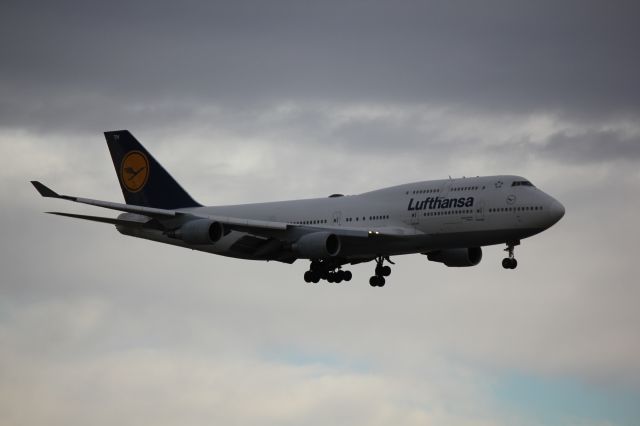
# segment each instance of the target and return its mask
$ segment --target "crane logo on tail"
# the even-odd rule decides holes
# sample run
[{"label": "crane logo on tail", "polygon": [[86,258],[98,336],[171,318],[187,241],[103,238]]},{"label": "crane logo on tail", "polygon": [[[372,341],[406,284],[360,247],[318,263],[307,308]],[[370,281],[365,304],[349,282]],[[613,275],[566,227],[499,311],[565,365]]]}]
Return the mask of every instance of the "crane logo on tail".
[{"label": "crane logo on tail", "polygon": [[120,176],[122,184],[129,192],[138,192],[144,187],[148,179],[149,173],[149,163],[147,157],[141,151],[130,151],[125,155],[121,164],[120,172]]}]

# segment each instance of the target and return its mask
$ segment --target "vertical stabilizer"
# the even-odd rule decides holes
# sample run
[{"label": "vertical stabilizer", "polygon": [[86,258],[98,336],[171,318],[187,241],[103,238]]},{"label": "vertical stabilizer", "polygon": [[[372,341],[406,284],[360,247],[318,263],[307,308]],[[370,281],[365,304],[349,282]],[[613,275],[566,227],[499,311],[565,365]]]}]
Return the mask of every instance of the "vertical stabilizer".
[{"label": "vertical stabilizer", "polygon": [[200,206],[151,155],[129,131],[125,130],[111,131],[104,133],[125,200],[127,204],[166,209],[173,209]]}]

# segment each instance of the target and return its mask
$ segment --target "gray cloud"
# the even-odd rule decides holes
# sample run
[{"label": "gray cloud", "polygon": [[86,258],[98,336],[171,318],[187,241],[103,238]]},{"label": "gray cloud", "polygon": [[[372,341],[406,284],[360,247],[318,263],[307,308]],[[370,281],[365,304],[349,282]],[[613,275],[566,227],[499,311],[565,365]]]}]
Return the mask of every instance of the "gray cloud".
[{"label": "gray cloud", "polygon": [[[0,325],[0,423],[138,423],[141,417],[157,423],[314,424],[537,424],[529,415],[507,411],[512,401],[496,396],[494,385],[511,372],[573,383],[605,392],[622,389],[635,398],[640,387],[636,263],[638,194],[638,72],[636,2],[308,2],[237,2],[40,4],[7,1],[1,5],[0,155],[7,160],[0,171],[1,282]],[[476,174],[513,173],[524,175],[565,203],[567,215],[556,227],[519,245],[517,276],[500,269],[501,247],[488,247],[479,267],[457,271],[426,262],[424,256],[402,256],[384,293],[371,291],[366,282],[372,265],[355,266],[353,285],[310,287],[301,283],[304,261],[290,266],[222,258],[123,237],[110,227],[43,215],[41,211],[58,210],[110,215],[92,208],[39,198],[27,180],[41,178],[63,193],[113,200],[122,199],[100,131],[129,127],[198,200],[213,204],[322,196],[335,192],[355,193],[406,181]],[[599,423],[586,408],[571,414],[571,424],[618,424],[605,414]],[[545,405],[527,397],[527,405],[545,411]]]},{"label": "gray cloud", "polygon": [[[104,421],[126,423],[146,414],[160,423],[189,414],[196,425],[215,419],[249,425],[259,415],[267,423],[326,421],[334,416],[373,424],[377,422],[475,424],[479,417],[490,424],[526,424],[527,420],[496,408],[505,402],[493,400],[491,386],[506,371],[571,380],[601,389],[637,389],[640,383],[637,299],[633,262],[637,237],[619,223],[632,223],[639,201],[626,197],[625,208],[608,208],[637,189],[637,181],[625,179],[627,168],[614,168],[611,175],[589,175],[589,162],[578,165],[578,178],[566,175],[546,181],[567,207],[567,219],[541,236],[524,241],[517,251],[521,264],[516,281],[500,269],[501,247],[486,248],[484,263],[470,270],[453,270],[429,263],[421,256],[400,257],[387,293],[375,293],[358,278],[349,286],[310,287],[299,282],[305,264],[278,265],[226,259],[122,237],[110,227],[42,215],[43,210],[100,212],[38,197],[24,178],[54,168],[51,181],[99,198],[119,199],[106,151],[86,146],[70,157],[79,144],[37,137],[30,149],[3,170],[2,210],[3,254],[1,260],[3,300],[0,306],[0,364],[11,368],[1,383],[4,424],[32,423],[46,417],[62,425],[80,418],[90,421],[104,409]],[[227,173],[237,173],[238,187],[216,194],[225,182],[197,184],[200,166],[187,174],[186,188],[199,187],[199,193],[213,192],[223,202],[238,197],[275,199],[282,193],[276,181],[256,179],[256,168],[238,169],[233,160]],[[327,190],[345,176],[343,171],[328,179],[326,170],[308,168],[306,150],[260,142],[270,149],[257,151],[266,164],[293,148],[287,163],[311,182],[289,189],[290,193]],[[180,147],[162,142],[159,158],[182,164],[181,171],[194,167],[187,154],[199,145]],[[379,183],[410,174],[402,162],[390,161]],[[11,145],[1,138],[4,158],[25,149],[29,135]],[[557,166],[545,156],[531,170],[533,176],[543,176]],[[247,151],[231,142],[224,146],[226,157],[243,157]],[[358,148],[344,151],[344,164],[360,161]],[[370,264],[353,268],[356,277],[368,277]],[[19,409],[37,393],[38,409]],[[362,400],[385,407],[383,411],[363,409]],[[284,171],[276,168],[265,175],[282,178]],[[388,151],[369,154],[382,163]],[[362,191],[372,182],[351,183]],[[87,410],[77,408],[77,400],[82,396]],[[166,155],[184,149],[188,157]],[[251,411],[242,411],[243,402],[251,401]],[[46,166],[50,156],[58,167]],[[514,153],[509,162],[517,162],[520,154]],[[76,174],[78,162],[87,169]],[[479,153],[473,161],[487,161]]]}]

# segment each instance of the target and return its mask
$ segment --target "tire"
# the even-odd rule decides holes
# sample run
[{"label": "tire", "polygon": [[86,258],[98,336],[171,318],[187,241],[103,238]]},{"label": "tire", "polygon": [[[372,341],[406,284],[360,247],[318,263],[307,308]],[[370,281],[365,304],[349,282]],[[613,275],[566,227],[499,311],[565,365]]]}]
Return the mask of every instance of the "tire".
[{"label": "tire", "polygon": [[313,273],[310,271],[306,271],[304,274],[304,279],[306,283],[311,283],[313,280]]},{"label": "tire", "polygon": [[344,274],[344,280],[348,282],[349,281],[352,279],[352,275],[351,271],[345,271]]},{"label": "tire", "polygon": [[377,287],[377,276],[371,276],[369,282],[370,286],[375,287]]},{"label": "tire", "polygon": [[391,274],[391,267],[387,265],[388,266],[383,266],[381,269],[382,274],[380,275],[387,277]]},{"label": "tire", "polygon": [[518,264],[517,260],[514,258],[515,259],[511,259],[510,265],[510,269],[516,269],[516,268]]},{"label": "tire", "polygon": [[504,258],[502,261],[502,267],[505,269],[511,269],[511,263],[509,258]]}]

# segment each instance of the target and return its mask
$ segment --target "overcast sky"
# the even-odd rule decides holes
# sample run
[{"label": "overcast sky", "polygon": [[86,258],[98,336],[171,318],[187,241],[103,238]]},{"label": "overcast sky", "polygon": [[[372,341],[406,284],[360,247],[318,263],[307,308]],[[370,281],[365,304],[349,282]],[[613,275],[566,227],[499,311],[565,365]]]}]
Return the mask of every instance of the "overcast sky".
[{"label": "overcast sky", "polygon": [[[50,2],[4,1],[0,6],[0,205],[0,423],[4,425],[274,424],[459,425],[640,425],[640,289],[637,271],[640,170],[640,7],[637,1],[240,1],[228,2]],[[502,246],[486,247],[482,263],[474,268],[450,269],[417,255],[399,257],[386,287],[374,290],[367,284],[373,265],[353,266],[354,279],[348,284],[307,285],[301,280],[308,262],[285,265],[228,259],[120,236],[111,226],[44,215],[44,211],[59,210],[113,216],[113,212],[40,198],[27,181],[38,178],[62,193],[116,201],[123,200],[102,133],[114,129],[130,129],[198,201],[213,205],[357,193],[410,181],[505,173],[521,174],[565,204],[567,212],[561,223],[517,246],[518,270],[501,269]]]}]

